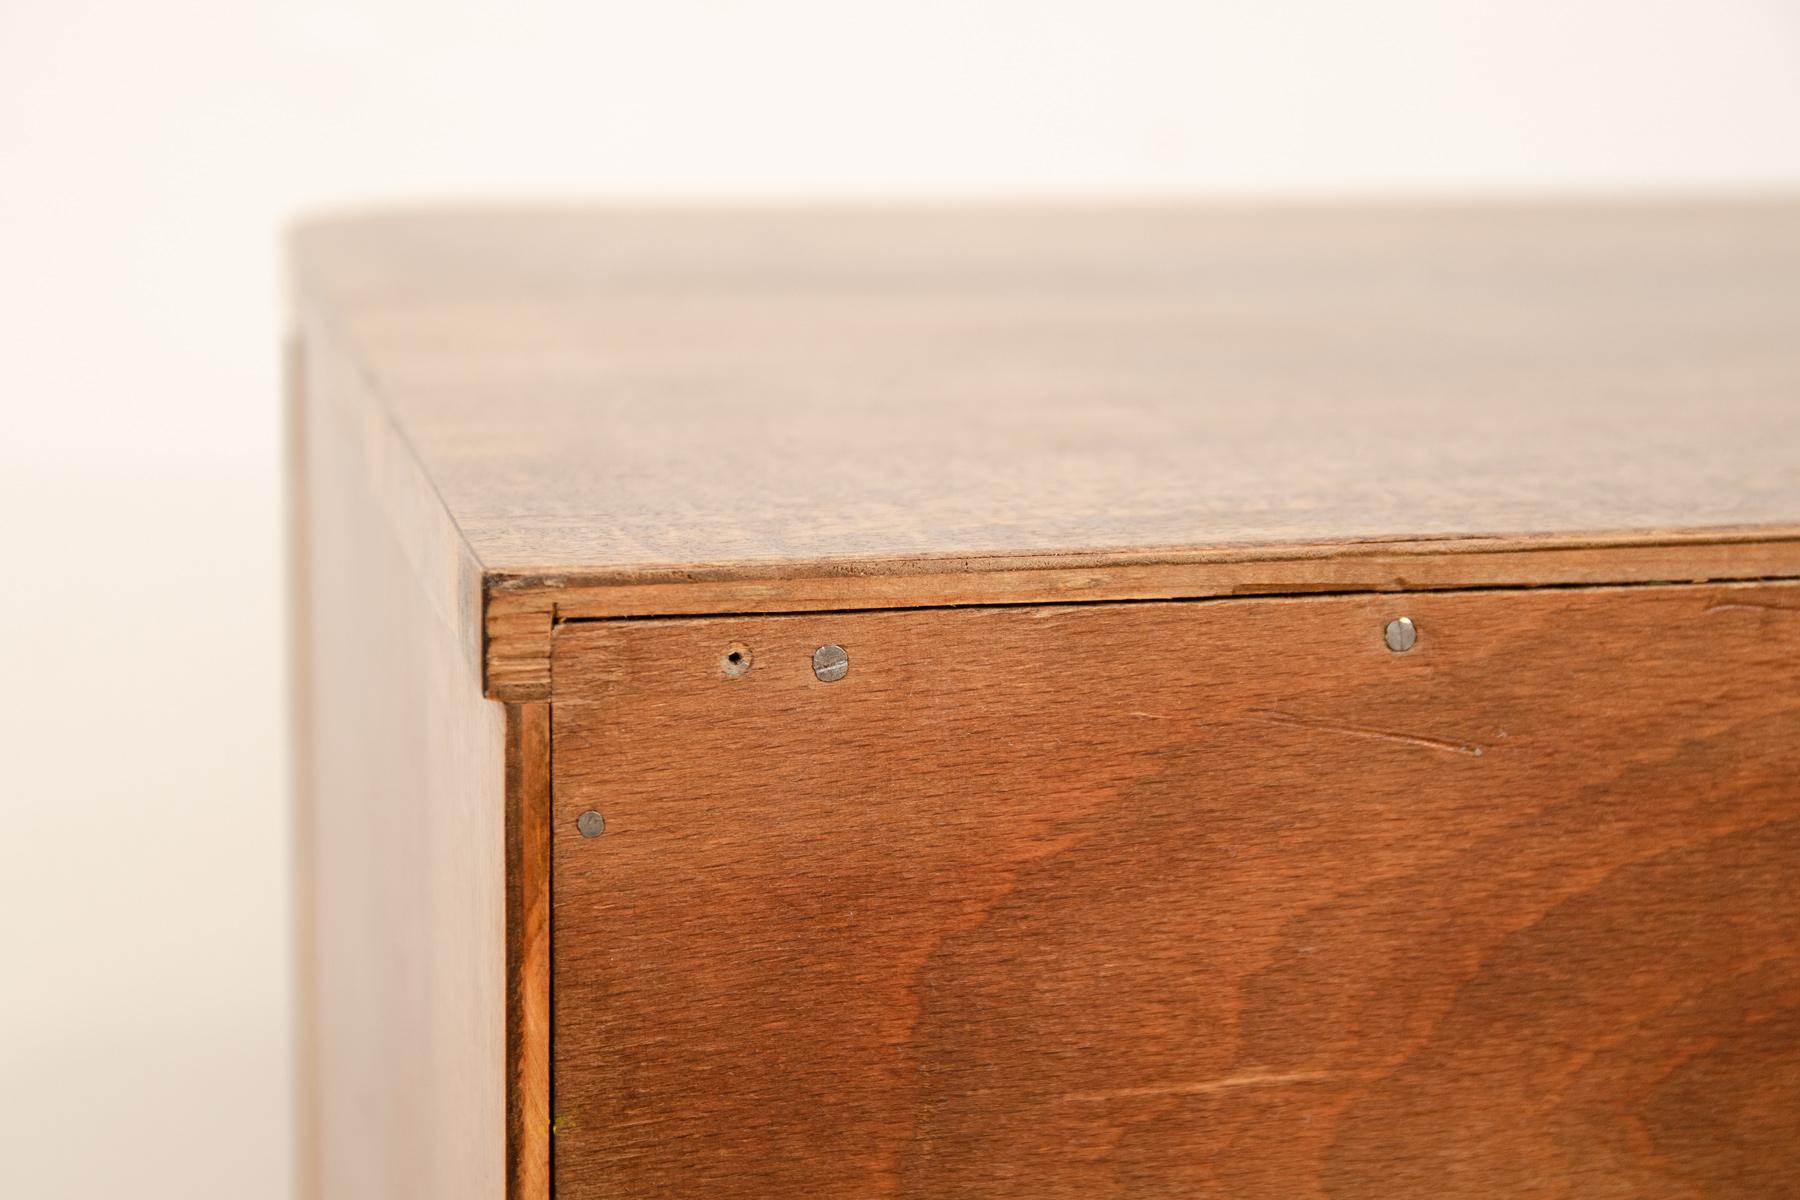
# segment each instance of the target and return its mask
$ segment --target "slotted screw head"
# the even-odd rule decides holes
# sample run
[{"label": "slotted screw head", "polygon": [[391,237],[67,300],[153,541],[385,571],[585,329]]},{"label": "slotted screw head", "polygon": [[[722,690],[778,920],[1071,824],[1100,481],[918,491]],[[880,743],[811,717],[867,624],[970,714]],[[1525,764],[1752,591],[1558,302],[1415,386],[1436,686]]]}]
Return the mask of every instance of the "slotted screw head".
[{"label": "slotted screw head", "polygon": [[596,838],[605,832],[605,822],[603,816],[598,811],[588,810],[580,814],[577,820],[577,827],[582,836],[588,838]]},{"label": "slotted screw head", "polygon": [[1385,628],[1384,639],[1388,650],[1397,653],[1404,653],[1412,649],[1417,641],[1417,630],[1410,617],[1400,617],[1389,622]]},{"label": "slotted screw head", "polygon": [[834,682],[842,679],[847,675],[849,662],[847,652],[840,645],[832,644],[819,647],[813,655],[812,663],[815,676],[822,682]]}]

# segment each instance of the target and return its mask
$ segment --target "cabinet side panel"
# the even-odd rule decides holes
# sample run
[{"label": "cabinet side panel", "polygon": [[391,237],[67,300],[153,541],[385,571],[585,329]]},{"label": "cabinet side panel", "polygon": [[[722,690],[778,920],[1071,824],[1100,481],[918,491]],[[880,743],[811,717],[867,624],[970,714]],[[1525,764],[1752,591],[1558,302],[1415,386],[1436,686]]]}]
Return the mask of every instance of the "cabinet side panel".
[{"label": "cabinet side panel", "polygon": [[[1780,583],[604,622],[558,627],[553,662],[556,1197],[1097,1198],[1763,1197],[1794,1196],[1800,1157],[1800,587]],[[849,672],[829,683],[815,677],[814,651],[836,644]],[[1401,614],[1415,621],[1416,646],[1390,652],[1383,630]]]},{"label": "cabinet side panel", "polygon": [[470,607],[470,597],[443,596],[445,577],[416,569],[420,559],[455,561],[454,529],[427,529],[392,504],[397,464],[389,428],[344,361],[309,330],[302,351],[305,387],[296,424],[301,443],[299,610],[304,614],[301,770],[296,828],[303,876],[299,922],[304,1054],[303,1185],[329,1200],[415,1196],[493,1200],[505,1193],[507,1077],[506,716],[504,706],[486,699],[468,634],[445,616]]}]

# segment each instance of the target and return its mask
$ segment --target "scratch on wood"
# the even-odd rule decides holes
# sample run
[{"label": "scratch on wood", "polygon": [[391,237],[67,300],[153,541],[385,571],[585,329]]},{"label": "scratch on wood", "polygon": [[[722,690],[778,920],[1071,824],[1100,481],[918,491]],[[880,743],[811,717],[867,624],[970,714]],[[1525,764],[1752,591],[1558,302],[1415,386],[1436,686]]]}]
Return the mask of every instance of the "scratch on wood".
[{"label": "scratch on wood", "polygon": [[1762,611],[1800,614],[1800,607],[1761,602],[1733,601],[1735,602],[1717,603],[1708,605],[1704,612],[1708,614],[1720,612],[1737,611]]},{"label": "scratch on wood", "polygon": [[1118,1099],[1146,1098],[1176,1095],[1196,1095],[1247,1087],[1279,1086],[1325,1080],[1331,1072],[1313,1071],[1286,1073],[1250,1072],[1216,1079],[1135,1087],[1071,1094],[1066,1099],[1076,1102],[1100,1102]]},{"label": "scratch on wood", "polygon": [[1347,735],[1379,739],[1429,749],[1478,757],[1484,755],[1485,749],[1482,745],[1422,735],[1397,732],[1324,719],[1313,718],[1271,709],[1253,708],[1245,711],[1251,716],[1280,723]]}]

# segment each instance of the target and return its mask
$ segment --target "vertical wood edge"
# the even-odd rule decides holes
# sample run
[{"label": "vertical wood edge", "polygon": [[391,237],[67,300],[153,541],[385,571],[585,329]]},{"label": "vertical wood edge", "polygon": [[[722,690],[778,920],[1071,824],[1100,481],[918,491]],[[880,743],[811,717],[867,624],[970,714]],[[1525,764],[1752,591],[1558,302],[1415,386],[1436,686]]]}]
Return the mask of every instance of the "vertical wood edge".
[{"label": "vertical wood edge", "polygon": [[500,592],[484,589],[483,642],[484,689],[489,698],[516,704],[550,699],[551,692],[551,643],[556,605],[541,595]]},{"label": "vertical wood edge", "polygon": [[506,1027],[507,1067],[506,1194],[509,1200],[549,1200],[551,1192],[550,943],[550,861],[551,728],[549,703],[506,704],[506,908],[507,984]]},{"label": "vertical wood edge", "polygon": [[292,1115],[290,1119],[295,1193],[299,1200],[315,1200],[319,1195],[317,1045],[315,1005],[316,953],[312,819],[313,796],[312,651],[307,509],[308,503],[304,345],[298,330],[290,330],[283,342],[285,449],[286,590],[289,600],[286,649],[289,674],[286,712],[290,742],[288,801],[292,958],[290,995],[294,1016],[294,1035],[290,1050]]}]

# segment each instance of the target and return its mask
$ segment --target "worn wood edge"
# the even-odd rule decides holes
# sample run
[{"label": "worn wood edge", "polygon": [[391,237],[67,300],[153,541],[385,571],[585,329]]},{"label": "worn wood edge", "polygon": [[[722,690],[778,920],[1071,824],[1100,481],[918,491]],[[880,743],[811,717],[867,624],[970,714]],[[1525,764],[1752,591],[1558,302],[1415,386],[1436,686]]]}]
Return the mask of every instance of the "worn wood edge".
[{"label": "worn wood edge", "polygon": [[551,696],[551,637],[557,614],[553,598],[535,592],[497,593],[490,588],[485,595],[483,668],[486,693],[490,698],[515,703],[545,700]]},{"label": "worn wood edge", "polygon": [[1312,569],[1329,570],[1335,561],[1472,557],[1504,554],[1673,550],[1687,555],[1696,546],[1794,543],[1794,554],[1800,559],[1800,523],[1605,531],[1568,534],[1529,533],[1347,539],[1313,543],[1273,541],[1035,553],[924,555],[894,558],[826,558],[773,562],[754,561],[605,568],[523,567],[489,568],[487,582],[490,593],[538,591],[566,595],[590,589],[613,593],[630,586],[645,585],[767,582],[789,587],[814,580],[880,580],[965,575],[981,577],[976,586],[1004,590],[1009,574],[1063,571],[1113,572],[1131,568],[1180,569],[1231,564],[1316,564]]},{"label": "worn wood edge", "polygon": [[486,579],[488,693],[507,700],[541,700],[554,696],[550,656],[553,628],[561,621],[871,609],[1172,600],[1370,592],[1727,582],[1800,578],[1800,528],[1605,535],[1578,539],[1479,539],[1176,551],[1150,561],[1139,555],[1014,559],[917,560],[891,564],[812,564],[784,573],[765,566],[676,570],[646,578],[642,573],[615,577],[489,574]]},{"label": "worn wood edge", "polygon": [[548,703],[507,704],[505,744],[506,866],[506,1163],[508,1200],[549,1200],[551,1193],[551,1002],[550,885],[551,857],[551,723]]}]

